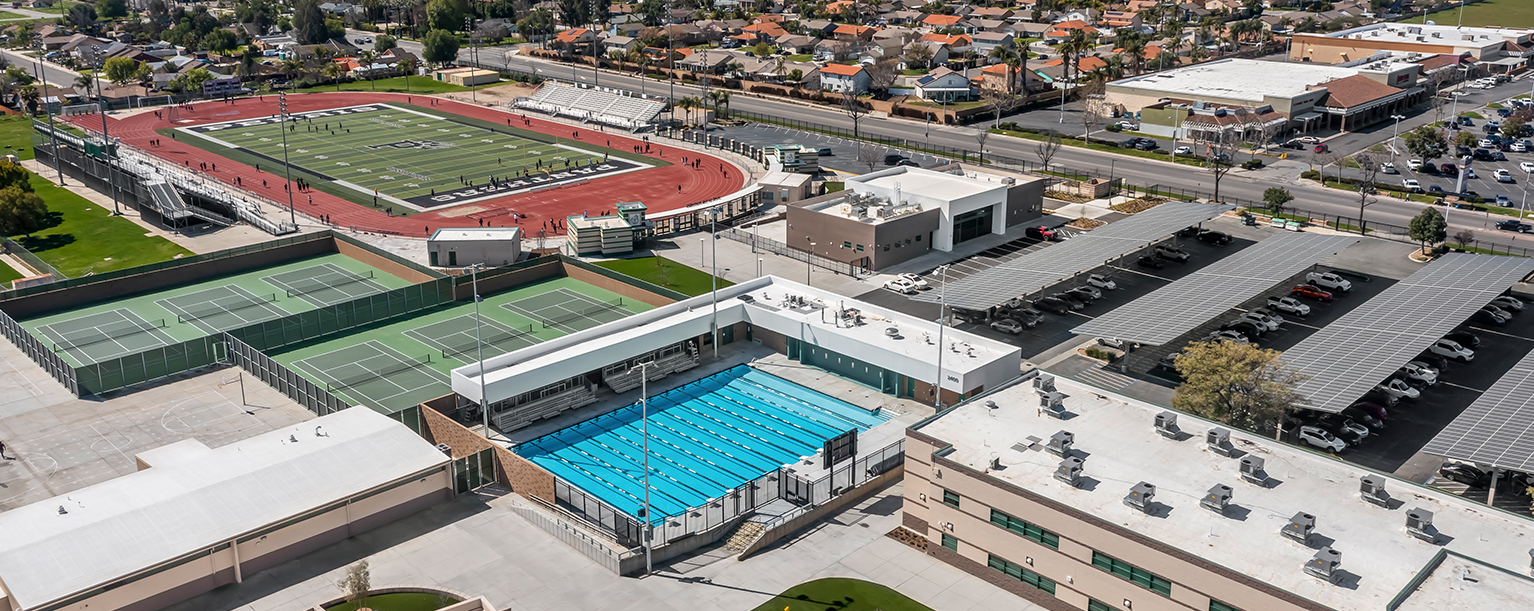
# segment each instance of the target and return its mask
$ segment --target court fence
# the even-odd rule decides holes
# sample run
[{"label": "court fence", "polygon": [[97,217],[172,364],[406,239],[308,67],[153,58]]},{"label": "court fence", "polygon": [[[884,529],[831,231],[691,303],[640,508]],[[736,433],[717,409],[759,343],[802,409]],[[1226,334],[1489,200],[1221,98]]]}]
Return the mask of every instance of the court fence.
[{"label": "court fence", "polygon": [[79,383],[75,390],[76,396],[99,395],[125,388],[148,381],[183,373],[214,364],[220,360],[223,347],[220,336],[206,336],[173,344],[160,346],[115,358],[74,368],[74,377]]},{"label": "court fence", "polygon": [[228,361],[275,389],[315,414],[322,416],[349,408],[352,405],[330,393],[324,388],[299,375],[233,335],[227,333],[221,336],[227,348]]},{"label": "court fence", "polygon": [[80,395],[75,368],[60,357],[46,344],[32,335],[4,311],[0,311],[0,332],[50,375],[76,396]]},{"label": "court fence", "polygon": [[54,281],[66,280],[70,278],[18,243],[8,238],[0,238],[0,253],[16,256],[37,272],[50,275]]}]

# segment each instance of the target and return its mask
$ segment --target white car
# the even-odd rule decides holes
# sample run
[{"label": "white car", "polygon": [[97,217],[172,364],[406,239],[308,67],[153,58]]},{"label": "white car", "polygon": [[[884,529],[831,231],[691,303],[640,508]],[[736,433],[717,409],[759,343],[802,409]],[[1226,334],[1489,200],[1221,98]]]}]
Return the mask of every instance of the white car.
[{"label": "white car", "polygon": [[1267,331],[1273,331],[1279,328],[1281,322],[1269,316],[1255,312],[1245,312],[1238,317],[1237,321],[1243,321],[1250,322]]},{"label": "white car", "polygon": [[1205,336],[1202,341],[1210,342],[1217,341],[1231,341],[1240,344],[1249,344],[1250,342],[1245,336],[1237,332],[1228,330],[1226,331],[1218,331]]},{"label": "white car", "polygon": [[1174,155],[1189,155],[1193,154],[1193,149],[1189,146],[1179,146],[1174,149]]},{"label": "white car", "polygon": [[1435,378],[1441,375],[1442,372],[1436,367],[1422,361],[1415,360],[1408,363],[1409,366],[1413,366],[1425,371],[1432,373]]},{"label": "white car", "polygon": [[1159,244],[1153,249],[1156,255],[1166,259],[1174,260],[1180,262],[1186,262],[1190,257],[1189,253],[1180,249],[1164,244]]},{"label": "white car", "polygon": [[1510,183],[1515,182],[1509,171],[1505,169],[1498,169],[1493,172],[1494,178],[1499,182]]},{"label": "white car", "polygon": [[1328,290],[1334,292],[1338,291],[1345,292],[1351,291],[1352,287],[1351,282],[1333,273],[1321,272],[1309,272],[1306,278],[1308,283]]},{"label": "white car", "polygon": [[1407,165],[1409,169],[1415,171],[1420,169],[1423,165],[1423,160],[1416,158],[1408,160]]},{"label": "white car", "polygon": [[1461,361],[1462,362],[1469,362],[1474,359],[1475,353],[1469,349],[1452,340],[1444,339],[1439,339],[1428,350],[1436,355]]},{"label": "white car", "polygon": [[1398,370],[1398,374],[1406,379],[1410,383],[1415,382],[1423,385],[1432,386],[1437,383],[1437,372],[1431,369],[1409,363]]},{"label": "white car", "polygon": [[1385,162],[1381,167],[1383,173],[1388,174],[1398,174],[1398,170],[1395,168],[1394,164],[1390,162]]},{"label": "white car", "polygon": [[1024,330],[1024,325],[1015,320],[1009,319],[1002,319],[989,323],[989,327],[994,330],[1015,335],[1019,334]]},{"label": "white car", "polygon": [[1121,129],[1127,131],[1139,131],[1140,125],[1131,121],[1121,121],[1116,124]]},{"label": "white car", "polygon": [[1092,286],[1106,290],[1114,290],[1117,288],[1116,284],[1113,280],[1109,279],[1102,275],[1098,274],[1092,274],[1087,278],[1087,283]]},{"label": "white car", "polygon": [[1517,152],[1522,153],[1529,152],[1529,146],[1521,142],[1516,142],[1509,147],[1513,152]]},{"label": "white car", "polygon": [[1413,400],[1420,398],[1420,391],[1398,378],[1393,378],[1373,388],[1384,393],[1398,400],[1403,398]]},{"label": "white car", "polygon": [[1466,179],[1479,179],[1474,169],[1466,167],[1467,168],[1463,168],[1465,175]]},{"label": "white car", "polygon": [[1267,304],[1278,311],[1297,315],[1302,317],[1307,316],[1310,312],[1310,307],[1306,304],[1301,303],[1294,298],[1285,296],[1281,297],[1268,297]]},{"label": "white car", "polygon": [[1526,162],[1521,162],[1519,166],[1521,170],[1525,171],[1527,173],[1534,172],[1534,162]]},{"label": "white car", "polygon": [[905,280],[915,285],[917,289],[922,290],[930,288],[928,282],[917,275],[912,273],[905,273],[897,275],[897,278]]},{"label": "white car", "polygon": [[1494,305],[1508,311],[1515,312],[1522,311],[1525,305],[1523,301],[1515,297],[1503,295],[1491,301],[1491,305]]},{"label": "white car", "polygon": [[1336,453],[1343,451],[1347,444],[1322,428],[1311,426],[1300,426],[1298,432],[1300,442],[1320,450]]},{"label": "white car", "polygon": [[1418,193],[1422,191],[1420,183],[1417,179],[1406,179],[1401,182],[1403,188],[1414,193]]},{"label": "white car", "polygon": [[1481,148],[1488,148],[1486,149],[1496,148],[1496,144],[1488,139],[1482,139],[1477,142],[1477,146]]},{"label": "white car", "polygon": [[883,288],[895,292],[903,294],[908,294],[915,293],[919,290],[915,284],[903,278],[897,278],[884,283]]}]

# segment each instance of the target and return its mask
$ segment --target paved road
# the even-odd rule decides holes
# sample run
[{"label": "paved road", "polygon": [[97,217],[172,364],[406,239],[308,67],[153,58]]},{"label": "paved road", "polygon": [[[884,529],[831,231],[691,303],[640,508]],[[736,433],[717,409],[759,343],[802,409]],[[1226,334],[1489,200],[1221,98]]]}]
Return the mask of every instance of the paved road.
[{"label": "paved road", "polygon": [[[72,87],[79,73],[75,72],[54,64],[43,62],[42,67],[44,80],[50,84],[62,87]],[[0,50],[0,54],[13,65],[26,70],[28,74],[36,75],[37,63],[34,58],[12,50]]]}]

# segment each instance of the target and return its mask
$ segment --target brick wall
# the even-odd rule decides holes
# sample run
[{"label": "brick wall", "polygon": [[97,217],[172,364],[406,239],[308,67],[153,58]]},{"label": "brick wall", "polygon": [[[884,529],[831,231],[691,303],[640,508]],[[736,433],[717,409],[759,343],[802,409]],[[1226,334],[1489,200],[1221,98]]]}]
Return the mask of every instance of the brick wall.
[{"label": "brick wall", "polygon": [[676,301],[668,297],[656,294],[638,287],[591,271],[574,265],[564,265],[564,272],[569,277],[641,302],[656,307],[667,305]]},{"label": "brick wall", "polygon": [[420,283],[432,281],[436,278],[428,274],[380,255],[365,248],[340,239],[334,239],[335,251],[413,283]]},{"label": "brick wall", "polygon": [[[556,500],[553,475],[501,446],[494,446],[497,468],[497,481],[517,493],[530,498],[538,498],[552,505]],[[451,447],[451,457],[455,459],[466,457],[493,446],[487,440],[437,410],[444,406],[441,398],[422,405],[423,437],[435,444],[444,443]]]}]

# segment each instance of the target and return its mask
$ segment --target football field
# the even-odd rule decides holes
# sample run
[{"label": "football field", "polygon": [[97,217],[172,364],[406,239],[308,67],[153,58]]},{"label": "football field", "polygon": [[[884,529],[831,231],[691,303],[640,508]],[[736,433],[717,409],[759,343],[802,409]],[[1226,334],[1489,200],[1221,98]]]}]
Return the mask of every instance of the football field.
[{"label": "football field", "polygon": [[575,183],[653,167],[635,157],[579,141],[510,127],[460,120],[387,104],[372,104],[293,114],[286,126],[276,117],[249,118],[177,129],[203,138],[217,152],[219,146],[250,154],[265,172],[280,173],[284,149],[293,168],[341,188],[349,199],[370,205],[376,193],[380,206],[400,204],[421,210],[473,202],[558,185]]}]

